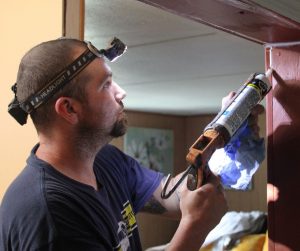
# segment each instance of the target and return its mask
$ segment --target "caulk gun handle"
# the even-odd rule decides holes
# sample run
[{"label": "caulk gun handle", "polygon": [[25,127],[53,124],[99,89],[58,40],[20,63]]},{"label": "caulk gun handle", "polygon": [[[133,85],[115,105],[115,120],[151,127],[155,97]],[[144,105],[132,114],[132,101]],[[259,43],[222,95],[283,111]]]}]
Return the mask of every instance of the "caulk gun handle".
[{"label": "caulk gun handle", "polygon": [[198,168],[192,165],[187,177],[187,188],[192,191],[198,188],[206,183],[206,179],[211,171],[210,170],[207,164],[203,167],[204,166],[198,167]]},{"label": "caulk gun handle", "polygon": [[188,176],[187,182],[187,186],[189,190],[194,190],[201,186],[201,185],[205,183],[205,179],[210,171],[207,164],[210,158],[216,149],[224,146],[224,139],[218,131],[213,129],[209,129],[204,132],[196,141],[191,147],[188,154],[186,158],[188,162],[191,166]]}]

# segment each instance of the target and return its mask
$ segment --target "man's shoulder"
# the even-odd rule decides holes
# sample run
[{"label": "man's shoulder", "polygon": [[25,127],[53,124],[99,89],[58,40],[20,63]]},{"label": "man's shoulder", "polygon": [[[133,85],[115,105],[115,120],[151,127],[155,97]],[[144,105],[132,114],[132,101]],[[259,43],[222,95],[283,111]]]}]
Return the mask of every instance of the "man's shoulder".
[{"label": "man's shoulder", "polygon": [[120,149],[115,146],[110,144],[106,144],[106,145],[102,147],[100,151],[98,152],[97,156],[105,154],[119,154],[123,155],[124,154]]},{"label": "man's shoulder", "polygon": [[26,246],[27,244],[33,247],[41,245],[48,244],[52,239],[54,235],[54,229],[51,218],[48,212],[41,186],[41,179],[42,175],[39,170],[28,166],[26,166],[22,172],[15,179],[8,188],[1,203],[0,214],[1,227],[0,229],[3,240],[6,243],[13,243],[14,247],[18,247],[23,250],[27,250]]},{"label": "man's shoulder", "polygon": [[41,211],[41,200],[43,196],[41,188],[41,173],[37,170],[29,166],[26,166],[10,185],[4,195],[1,205],[1,214],[12,216],[15,215],[24,215],[26,218],[26,214],[30,215],[36,211]]},{"label": "man's shoulder", "polygon": [[127,155],[121,150],[115,146],[109,144],[105,146],[97,153],[95,161],[96,163],[100,163],[104,166],[107,165],[111,165],[122,166],[127,163],[130,159],[131,158]]}]

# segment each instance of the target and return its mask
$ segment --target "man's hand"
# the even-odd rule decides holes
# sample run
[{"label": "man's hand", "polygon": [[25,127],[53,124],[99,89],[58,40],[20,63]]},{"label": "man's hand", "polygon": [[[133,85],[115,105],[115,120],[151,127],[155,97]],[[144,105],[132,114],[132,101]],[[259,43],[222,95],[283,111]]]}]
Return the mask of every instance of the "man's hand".
[{"label": "man's hand", "polygon": [[207,179],[207,183],[194,191],[190,191],[187,189],[183,189],[181,193],[180,207],[182,214],[181,220],[178,228],[168,247],[168,251],[190,250],[188,251],[199,250],[207,235],[219,222],[228,209],[222,185],[220,183],[219,178],[212,174],[211,173]]},{"label": "man's hand", "polygon": [[190,191],[187,189],[182,190],[180,203],[180,207],[182,214],[182,220],[188,220],[195,221],[200,220],[207,223],[206,226],[207,229],[212,229],[220,220],[227,210],[227,204],[224,193],[224,190],[220,182],[220,179],[213,174],[209,173],[206,183],[194,191]]}]

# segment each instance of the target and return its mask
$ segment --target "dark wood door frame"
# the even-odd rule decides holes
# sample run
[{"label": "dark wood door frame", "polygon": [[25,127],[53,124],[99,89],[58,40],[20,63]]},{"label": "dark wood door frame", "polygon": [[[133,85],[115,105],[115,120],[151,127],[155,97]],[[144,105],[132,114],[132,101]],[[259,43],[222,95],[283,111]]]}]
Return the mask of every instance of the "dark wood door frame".
[{"label": "dark wood door frame", "polygon": [[148,0],[138,0],[140,1],[176,14],[196,21],[244,38],[261,44],[298,41],[300,37],[300,24],[279,14],[274,12],[259,5],[253,1],[247,0],[236,1],[222,0]]}]

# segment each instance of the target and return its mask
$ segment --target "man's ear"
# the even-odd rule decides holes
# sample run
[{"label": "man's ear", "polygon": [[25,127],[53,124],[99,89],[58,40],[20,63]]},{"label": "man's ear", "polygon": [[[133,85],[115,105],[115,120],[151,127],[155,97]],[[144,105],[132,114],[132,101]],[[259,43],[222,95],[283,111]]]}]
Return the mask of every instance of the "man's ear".
[{"label": "man's ear", "polygon": [[57,99],[55,105],[55,110],[58,115],[59,116],[67,121],[72,124],[76,124],[78,121],[78,112],[80,108],[79,102],[69,97],[61,97]]}]

